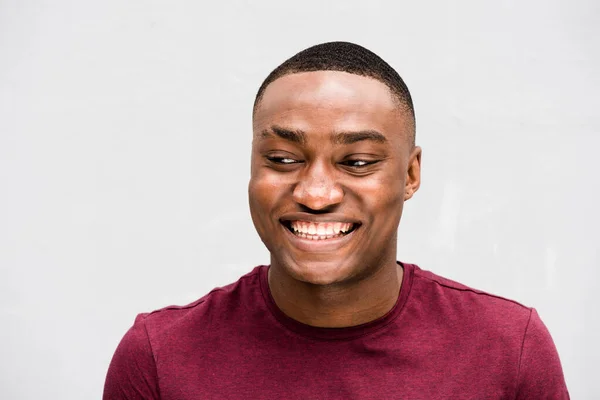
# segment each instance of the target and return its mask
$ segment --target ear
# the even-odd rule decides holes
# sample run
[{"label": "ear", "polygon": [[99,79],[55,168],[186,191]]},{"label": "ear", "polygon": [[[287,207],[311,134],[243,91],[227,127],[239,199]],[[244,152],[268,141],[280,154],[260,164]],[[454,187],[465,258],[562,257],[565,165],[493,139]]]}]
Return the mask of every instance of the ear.
[{"label": "ear", "polygon": [[421,160],[422,150],[419,146],[415,146],[410,155],[408,164],[406,180],[404,198],[405,201],[410,199],[413,195],[420,187],[421,173]]}]

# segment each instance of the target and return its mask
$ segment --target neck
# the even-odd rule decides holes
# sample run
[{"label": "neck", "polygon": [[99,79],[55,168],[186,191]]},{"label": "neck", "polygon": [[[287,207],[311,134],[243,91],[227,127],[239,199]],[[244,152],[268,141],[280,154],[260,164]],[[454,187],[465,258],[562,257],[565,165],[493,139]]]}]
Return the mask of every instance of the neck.
[{"label": "neck", "polygon": [[269,287],[276,304],[286,315],[302,323],[313,326],[334,328],[354,326],[370,322],[387,314],[395,305],[399,294],[404,271],[394,260],[385,264],[366,277],[349,282],[330,285],[316,285],[296,280],[285,273],[282,269],[272,265],[269,269]]}]

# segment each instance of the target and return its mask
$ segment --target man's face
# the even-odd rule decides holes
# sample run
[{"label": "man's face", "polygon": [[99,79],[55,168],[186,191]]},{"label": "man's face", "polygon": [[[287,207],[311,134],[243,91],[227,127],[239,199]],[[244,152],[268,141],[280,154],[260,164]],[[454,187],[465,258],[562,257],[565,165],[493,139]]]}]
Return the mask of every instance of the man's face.
[{"label": "man's face", "polygon": [[418,189],[420,180],[420,149],[409,140],[414,124],[409,112],[400,107],[387,86],[375,79],[338,71],[317,71],[287,75],[271,83],[265,91],[253,119],[253,141],[249,196],[251,216],[259,235],[271,254],[271,264],[295,279],[319,285],[347,282],[367,276],[385,263],[395,263],[397,230],[405,201]]}]

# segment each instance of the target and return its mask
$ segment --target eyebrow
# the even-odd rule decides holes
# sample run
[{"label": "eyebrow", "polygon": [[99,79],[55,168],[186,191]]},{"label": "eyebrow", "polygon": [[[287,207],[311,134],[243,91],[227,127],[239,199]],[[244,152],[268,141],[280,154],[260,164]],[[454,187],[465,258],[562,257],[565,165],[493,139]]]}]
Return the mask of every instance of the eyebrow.
[{"label": "eyebrow", "polygon": [[377,131],[373,130],[361,130],[363,131],[342,132],[334,133],[331,139],[334,144],[344,144],[346,145],[355,143],[361,141],[368,140],[373,141],[379,143],[387,143],[387,138],[381,133]]},{"label": "eyebrow", "polygon": [[301,130],[291,130],[274,125],[268,130],[266,129],[261,132],[261,138],[269,138],[273,136],[273,134],[285,140],[304,145],[306,142],[306,134]]},{"label": "eyebrow", "polygon": [[[361,141],[369,140],[379,143],[387,143],[387,138],[381,133],[375,130],[363,130],[359,131],[336,132],[331,134],[331,143],[349,145]],[[275,135],[285,140],[302,145],[306,144],[307,140],[307,136],[305,132],[301,130],[295,130],[287,129],[273,124],[269,130],[266,129],[261,132],[261,138],[269,138]]]}]

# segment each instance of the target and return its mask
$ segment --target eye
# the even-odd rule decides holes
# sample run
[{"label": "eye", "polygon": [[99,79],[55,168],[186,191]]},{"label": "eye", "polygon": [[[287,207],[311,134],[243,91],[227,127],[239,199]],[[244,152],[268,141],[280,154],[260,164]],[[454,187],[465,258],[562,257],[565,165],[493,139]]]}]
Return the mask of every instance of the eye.
[{"label": "eye", "polygon": [[289,165],[301,162],[299,161],[291,158],[285,157],[276,157],[268,156],[267,159],[272,162],[277,164],[288,165]]},{"label": "eye", "polygon": [[353,159],[355,160],[347,160],[342,162],[341,164],[349,167],[356,168],[360,168],[372,165],[378,162],[379,161],[370,161],[358,159]]}]

